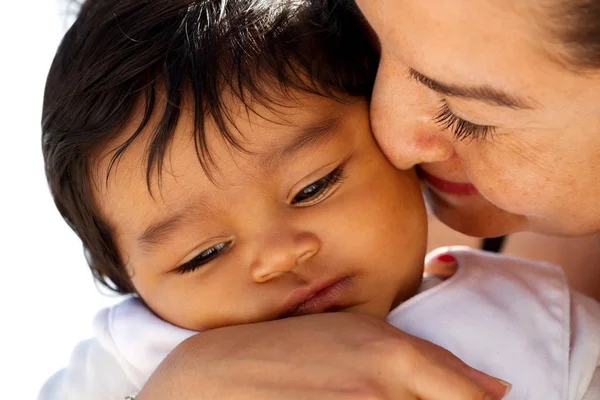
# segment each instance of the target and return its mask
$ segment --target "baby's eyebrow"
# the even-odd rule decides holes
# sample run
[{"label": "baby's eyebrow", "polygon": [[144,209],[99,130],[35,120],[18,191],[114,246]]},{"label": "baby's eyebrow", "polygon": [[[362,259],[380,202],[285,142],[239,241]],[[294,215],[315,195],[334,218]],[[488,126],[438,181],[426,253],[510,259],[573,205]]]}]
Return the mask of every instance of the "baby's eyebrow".
[{"label": "baby's eyebrow", "polygon": [[171,215],[152,224],[146,228],[142,234],[137,237],[138,244],[146,251],[151,251],[158,243],[165,241],[172,232],[176,231],[178,226],[183,222],[183,216],[181,212],[177,214]]},{"label": "baby's eyebrow", "polygon": [[293,134],[293,138],[281,148],[267,154],[261,163],[265,169],[269,170],[278,165],[280,165],[302,151],[307,151],[315,147],[323,144],[332,139],[340,131],[340,127],[342,123],[342,116],[329,116],[329,117],[313,122],[306,126],[300,128]]},{"label": "baby's eyebrow", "polygon": [[185,207],[179,210],[176,210],[164,217],[156,220],[149,225],[144,230],[136,239],[140,247],[146,252],[151,252],[161,243],[168,241],[172,234],[177,231],[179,227],[187,221],[194,215],[205,215],[209,212],[207,207],[204,202],[200,201],[191,206]]},{"label": "baby's eyebrow", "polygon": [[[306,151],[330,140],[340,131],[342,120],[342,116],[330,116],[298,128],[292,135],[294,137],[281,148],[267,154],[261,163],[265,163],[265,168],[271,168],[284,162],[292,157],[300,151]],[[193,206],[184,207],[179,210],[175,210],[168,215],[156,220],[146,227],[143,231],[136,239],[139,246],[146,252],[151,252],[161,243],[168,241],[172,234],[193,215],[202,215],[207,216],[210,212],[210,207],[205,203],[201,201],[196,201]]]}]

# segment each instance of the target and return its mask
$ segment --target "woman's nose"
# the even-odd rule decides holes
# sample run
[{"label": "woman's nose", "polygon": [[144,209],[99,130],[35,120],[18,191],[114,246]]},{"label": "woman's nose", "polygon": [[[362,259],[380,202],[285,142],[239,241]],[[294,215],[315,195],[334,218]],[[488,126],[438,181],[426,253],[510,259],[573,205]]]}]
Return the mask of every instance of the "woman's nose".
[{"label": "woman's nose", "polygon": [[452,157],[454,150],[452,139],[434,120],[441,103],[439,96],[412,79],[405,73],[397,71],[389,71],[383,62],[378,73],[371,104],[371,119],[373,132],[380,147],[389,160],[399,169],[408,169],[418,164],[444,161]]},{"label": "woman's nose", "polygon": [[280,229],[266,235],[256,256],[251,264],[250,269],[251,275],[254,281],[258,283],[263,283],[280,276],[292,270],[298,266],[310,260],[320,249],[320,242],[318,238],[315,234],[308,232],[297,232],[290,230]]}]

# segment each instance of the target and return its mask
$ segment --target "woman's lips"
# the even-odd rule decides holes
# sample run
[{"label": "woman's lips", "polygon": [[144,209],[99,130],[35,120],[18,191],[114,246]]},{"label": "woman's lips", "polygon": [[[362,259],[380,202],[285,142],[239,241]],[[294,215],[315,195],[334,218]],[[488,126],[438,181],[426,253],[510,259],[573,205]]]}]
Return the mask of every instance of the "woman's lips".
[{"label": "woman's lips", "polygon": [[478,194],[478,191],[474,185],[469,183],[453,182],[441,179],[422,170],[423,169],[418,169],[418,174],[428,185],[432,187],[438,191],[453,195],[464,196]]},{"label": "woman's lips", "polygon": [[286,309],[288,310],[282,317],[298,316],[310,314],[316,314],[324,312],[329,309],[334,307],[351,284],[351,277],[344,277],[312,286],[308,288],[295,291],[287,303]]}]

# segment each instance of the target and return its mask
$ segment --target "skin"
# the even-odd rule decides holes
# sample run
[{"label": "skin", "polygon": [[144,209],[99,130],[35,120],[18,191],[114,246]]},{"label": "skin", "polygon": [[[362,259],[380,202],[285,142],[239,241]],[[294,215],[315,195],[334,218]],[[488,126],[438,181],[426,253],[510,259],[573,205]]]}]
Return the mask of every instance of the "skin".
[{"label": "skin", "polygon": [[[178,326],[195,331],[277,319],[285,315],[300,315],[332,310],[361,313],[383,319],[392,308],[415,293],[421,281],[426,235],[426,214],[415,172],[395,169],[380,151],[370,131],[367,102],[361,99],[349,99],[348,103],[293,91],[294,102],[268,109],[258,104],[252,104],[254,112],[247,113],[239,103],[230,101],[228,107],[234,111],[233,122],[239,130],[239,139],[246,151],[235,150],[222,139],[214,126],[208,126],[207,136],[211,154],[215,162],[208,177],[200,164],[193,143],[193,115],[187,112],[179,121],[160,182],[154,173],[150,192],[146,184],[144,159],[151,126],[127,151],[111,174],[105,189],[96,192],[96,200],[102,214],[113,230],[119,251],[130,272],[134,286],[145,303],[161,318]],[[342,280],[339,297],[327,307],[295,299],[305,291]],[[331,120],[338,121],[325,133],[292,152],[285,149],[302,139],[305,132]],[[182,273],[181,266],[203,257],[207,250],[218,252],[208,262]],[[340,179],[327,187],[320,180],[339,168],[344,168]],[[106,152],[99,159],[98,180],[107,173],[110,158]],[[111,150],[123,142],[136,125],[131,125],[107,148]],[[170,229],[156,227],[156,223],[181,215]],[[326,189],[312,192],[294,201],[315,182]]]},{"label": "skin", "polygon": [[[95,194],[104,218],[112,224],[119,250],[127,264],[135,287],[152,310],[164,319],[187,329],[215,328],[186,340],[168,356],[138,395],[138,400],[169,399],[235,399],[338,400],[375,399],[490,400],[504,396],[506,385],[464,364],[448,351],[393,328],[381,319],[393,306],[414,293],[421,280],[426,232],[426,215],[415,171],[399,171],[387,161],[371,136],[366,101],[360,100],[346,104],[299,94],[292,114],[287,106],[285,121],[266,110],[267,120],[240,109],[234,120],[246,139],[244,146],[250,153],[239,152],[210,137],[209,144],[216,166],[211,182],[200,167],[191,141],[190,116],[183,115],[168,155],[160,186],[152,179],[152,198],[144,184],[145,141],[135,142],[122,157],[104,189]],[[309,315],[246,325],[230,325],[276,318],[284,309],[285,298],[298,289],[334,276],[350,276],[350,285],[336,301],[335,307],[350,312]],[[273,163],[269,172],[259,161],[291,141],[298,129],[319,119],[340,116],[339,133],[281,163]],[[345,166],[344,179],[325,196],[307,207],[290,206],[291,194],[321,178],[342,162]],[[206,206],[185,217],[185,224],[158,238],[151,246],[140,246],[138,238],[152,223],[174,210],[201,203]],[[228,251],[198,270],[182,275],[173,270],[210,246],[231,240],[235,243]],[[98,183],[106,175],[108,158],[106,153],[98,156]],[[302,314],[320,310],[307,308]]]},{"label": "skin", "polygon": [[[472,235],[491,236],[524,230],[571,235],[597,233],[600,229],[596,200],[600,194],[597,181],[598,172],[599,80],[595,71],[577,73],[561,64],[559,56],[566,52],[540,23],[541,12],[532,7],[533,2],[470,0],[448,2],[426,1],[358,0],[359,4],[379,37],[382,48],[382,60],[372,104],[372,126],[382,149],[397,167],[407,169],[419,163],[423,171],[447,181],[473,184],[479,192],[468,196],[452,196],[428,186],[426,194],[434,212],[448,225]],[[458,382],[452,356],[430,357],[432,348],[423,343],[415,344],[408,338],[396,336],[387,342],[382,328],[372,335],[360,336],[371,330],[360,320],[327,322],[314,316],[303,325],[293,320],[272,322],[295,325],[283,341],[278,336],[267,325],[245,331],[240,343],[278,343],[266,361],[252,349],[236,347],[242,360],[252,360],[263,366],[281,365],[282,358],[290,369],[302,374],[279,374],[258,384],[244,363],[229,359],[225,372],[211,366],[217,380],[224,383],[235,376],[245,389],[241,398],[312,398],[319,392],[319,398],[472,399],[485,397],[482,391],[475,392],[476,385]],[[181,394],[180,398],[192,397],[201,390],[207,391],[206,381],[198,380],[206,369],[181,353],[211,354],[219,361],[236,333],[229,332],[229,339],[212,345],[195,338],[170,358],[140,398],[151,399],[154,394]],[[485,85],[525,100],[529,107],[518,109],[435,91],[405,74],[409,67],[438,82],[463,88]],[[495,127],[492,132],[472,140],[456,141],[449,129],[442,129],[432,121],[443,99],[451,111],[471,123]],[[392,365],[386,354],[414,366],[409,380],[394,367],[394,381],[379,367]],[[297,356],[321,361],[324,368],[314,375],[289,359]],[[189,376],[182,376],[179,369],[172,367],[186,360],[193,363]],[[358,359],[362,362],[352,372],[341,367]],[[318,357],[326,350],[341,356],[324,359]],[[379,352],[364,343],[384,343]],[[388,385],[390,381],[402,384],[404,392]],[[361,333],[355,342],[351,341],[349,331]],[[409,383],[430,382],[417,389]],[[310,345],[301,339],[311,336]],[[334,375],[332,371],[342,371],[342,375]]]},{"label": "skin", "polygon": [[[600,161],[600,73],[596,70],[577,70],[562,63],[567,51],[548,28],[546,10],[536,8],[537,1],[457,0],[453,1],[357,0],[358,4],[379,38],[382,56],[371,107],[371,117],[374,134],[386,155],[398,168],[405,169],[418,165],[426,173],[446,181],[473,184],[478,192],[467,195],[450,194],[436,188],[426,179],[426,196],[433,212],[450,227],[472,236],[492,236],[526,230],[549,234],[570,235],[594,234],[600,231],[600,210],[596,204],[600,194]],[[456,116],[474,124],[494,127],[485,135],[477,135],[457,140],[451,129],[445,129],[433,120],[443,101]],[[520,100],[520,107],[509,107],[494,101],[456,95],[428,85],[432,81],[459,88],[486,87]],[[409,77],[409,68],[430,80]]]},{"label": "skin", "polygon": [[[566,51],[543,23],[548,18],[535,5],[537,1],[443,0],[356,0],[381,42],[382,58],[371,108],[372,128],[384,152],[398,168],[407,169],[417,164],[425,172],[447,181],[473,184],[479,192],[465,196],[455,196],[435,190],[430,183],[425,191],[432,209],[443,222],[467,234],[489,236],[525,230],[570,235],[597,233],[600,229],[600,217],[596,203],[600,194],[598,153],[600,142],[600,79],[596,71],[581,73],[565,66],[561,60]],[[386,337],[381,326],[372,330],[358,318],[348,323],[338,319],[349,315],[336,314],[327,320],[313,316],[296,320],[274,321],[277,326],[256,326],[245,331],[237,343],[234,338],[242,333],[229,331],[229,341],[215,329],[214,345],[195,337],[174,352],[139,397],[144,400],[176,395],[180,398],[194,398],[197,393],[208,394],[207,398],[220,398],[213,392],[228,385],[211,384],[200,378],[212,371],[217,382],[238,384],[245,389],[237,398],[336,399],[482,399],[485,395],[472,384],[456,381],[455,358],[448,354],[431,357],[433,348],[423,343],[416,344],[405,337]],[[409,67],[438,82],[463,88],[485,85],[524,99],[532,107],[517,109],[437,91],[406,75]],[[474,124],[494,126],[492,134],[460,141],[455,139],[450,129],[443,129],[432,121],[444,99],[450,110],[460,117]],[[221,349],[233,344],[241,360],[255,360],[257,364],[238,362],[230,358],[225,372],[218,362],[209,369],[185,354],[209,354],[217,361],[229,355]],[[265,375],[258,385],[247,365],[283,366],[300,373]],[[277,344],[268,354],[235,344],[249,341],[260,346],[263,340]],[[315,374],[291,361],[302,356],[309,364],[318,359],[324,367]],[[409,380],[397,370],[408,364],[413,366]],[[275,333],[275,328],[288,333],[283,341]],[[411,386],[411,382],[426,382],[419,390]],[[187,373],[175,367],[185,362]],[[467,372],[459,374],[480,383]],[[499,398],[500,393],[480,382]],[[336,355],[324,358],[318,356],[324,352]],[[381,343],[378,352],[370,343]],[[402,392],[393,383],[409,389]],[[287,324],[293,324],[294,329],[285,330]],[[311,337],[309,345],[301,339]],[[392,359],[406,361],[393,364]]]}]

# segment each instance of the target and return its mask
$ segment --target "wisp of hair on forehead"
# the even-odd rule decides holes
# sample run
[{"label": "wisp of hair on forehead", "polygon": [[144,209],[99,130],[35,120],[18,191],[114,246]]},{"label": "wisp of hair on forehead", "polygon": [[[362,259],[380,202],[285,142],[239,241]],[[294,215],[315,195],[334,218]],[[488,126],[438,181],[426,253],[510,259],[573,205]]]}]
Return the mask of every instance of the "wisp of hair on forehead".
[{"label": "wisp of hair on forehead", "polygon": [[[364,22],[351,0],[90,0],[84,2],[74,23],[62,40],[47,78],[42,117],[43,149],[47,177],[56,205],[65,219],[82,240],[91,270],[100,282],[121,293],[134,292],[112,237],[112,229],[101,217],[94,203],[92,187],[94,159],[100,154],[112,149],[109,171],[127,149],[146,128],[149,132],[146,179],[149,187],[152,172],[162,172],[164,156],[172,139],[186,98],[191,98],[194,118],[194,139],[199,161],[205,170],[212,159],[206,143],[205,126],[207,121],[213,122],[222,138],[243,151],[222,95],[230,92],[250,110],[254,101],[268,107],[280,101],[292,88],[340,100],[345,96],[370,97],[377,65],[377,55],[364,34]],[[139,101],[143,103],[143,117],[132,133],[122,131]],[[116,149],[106,148],[114,137],[125,134],[126,139]]]}]

